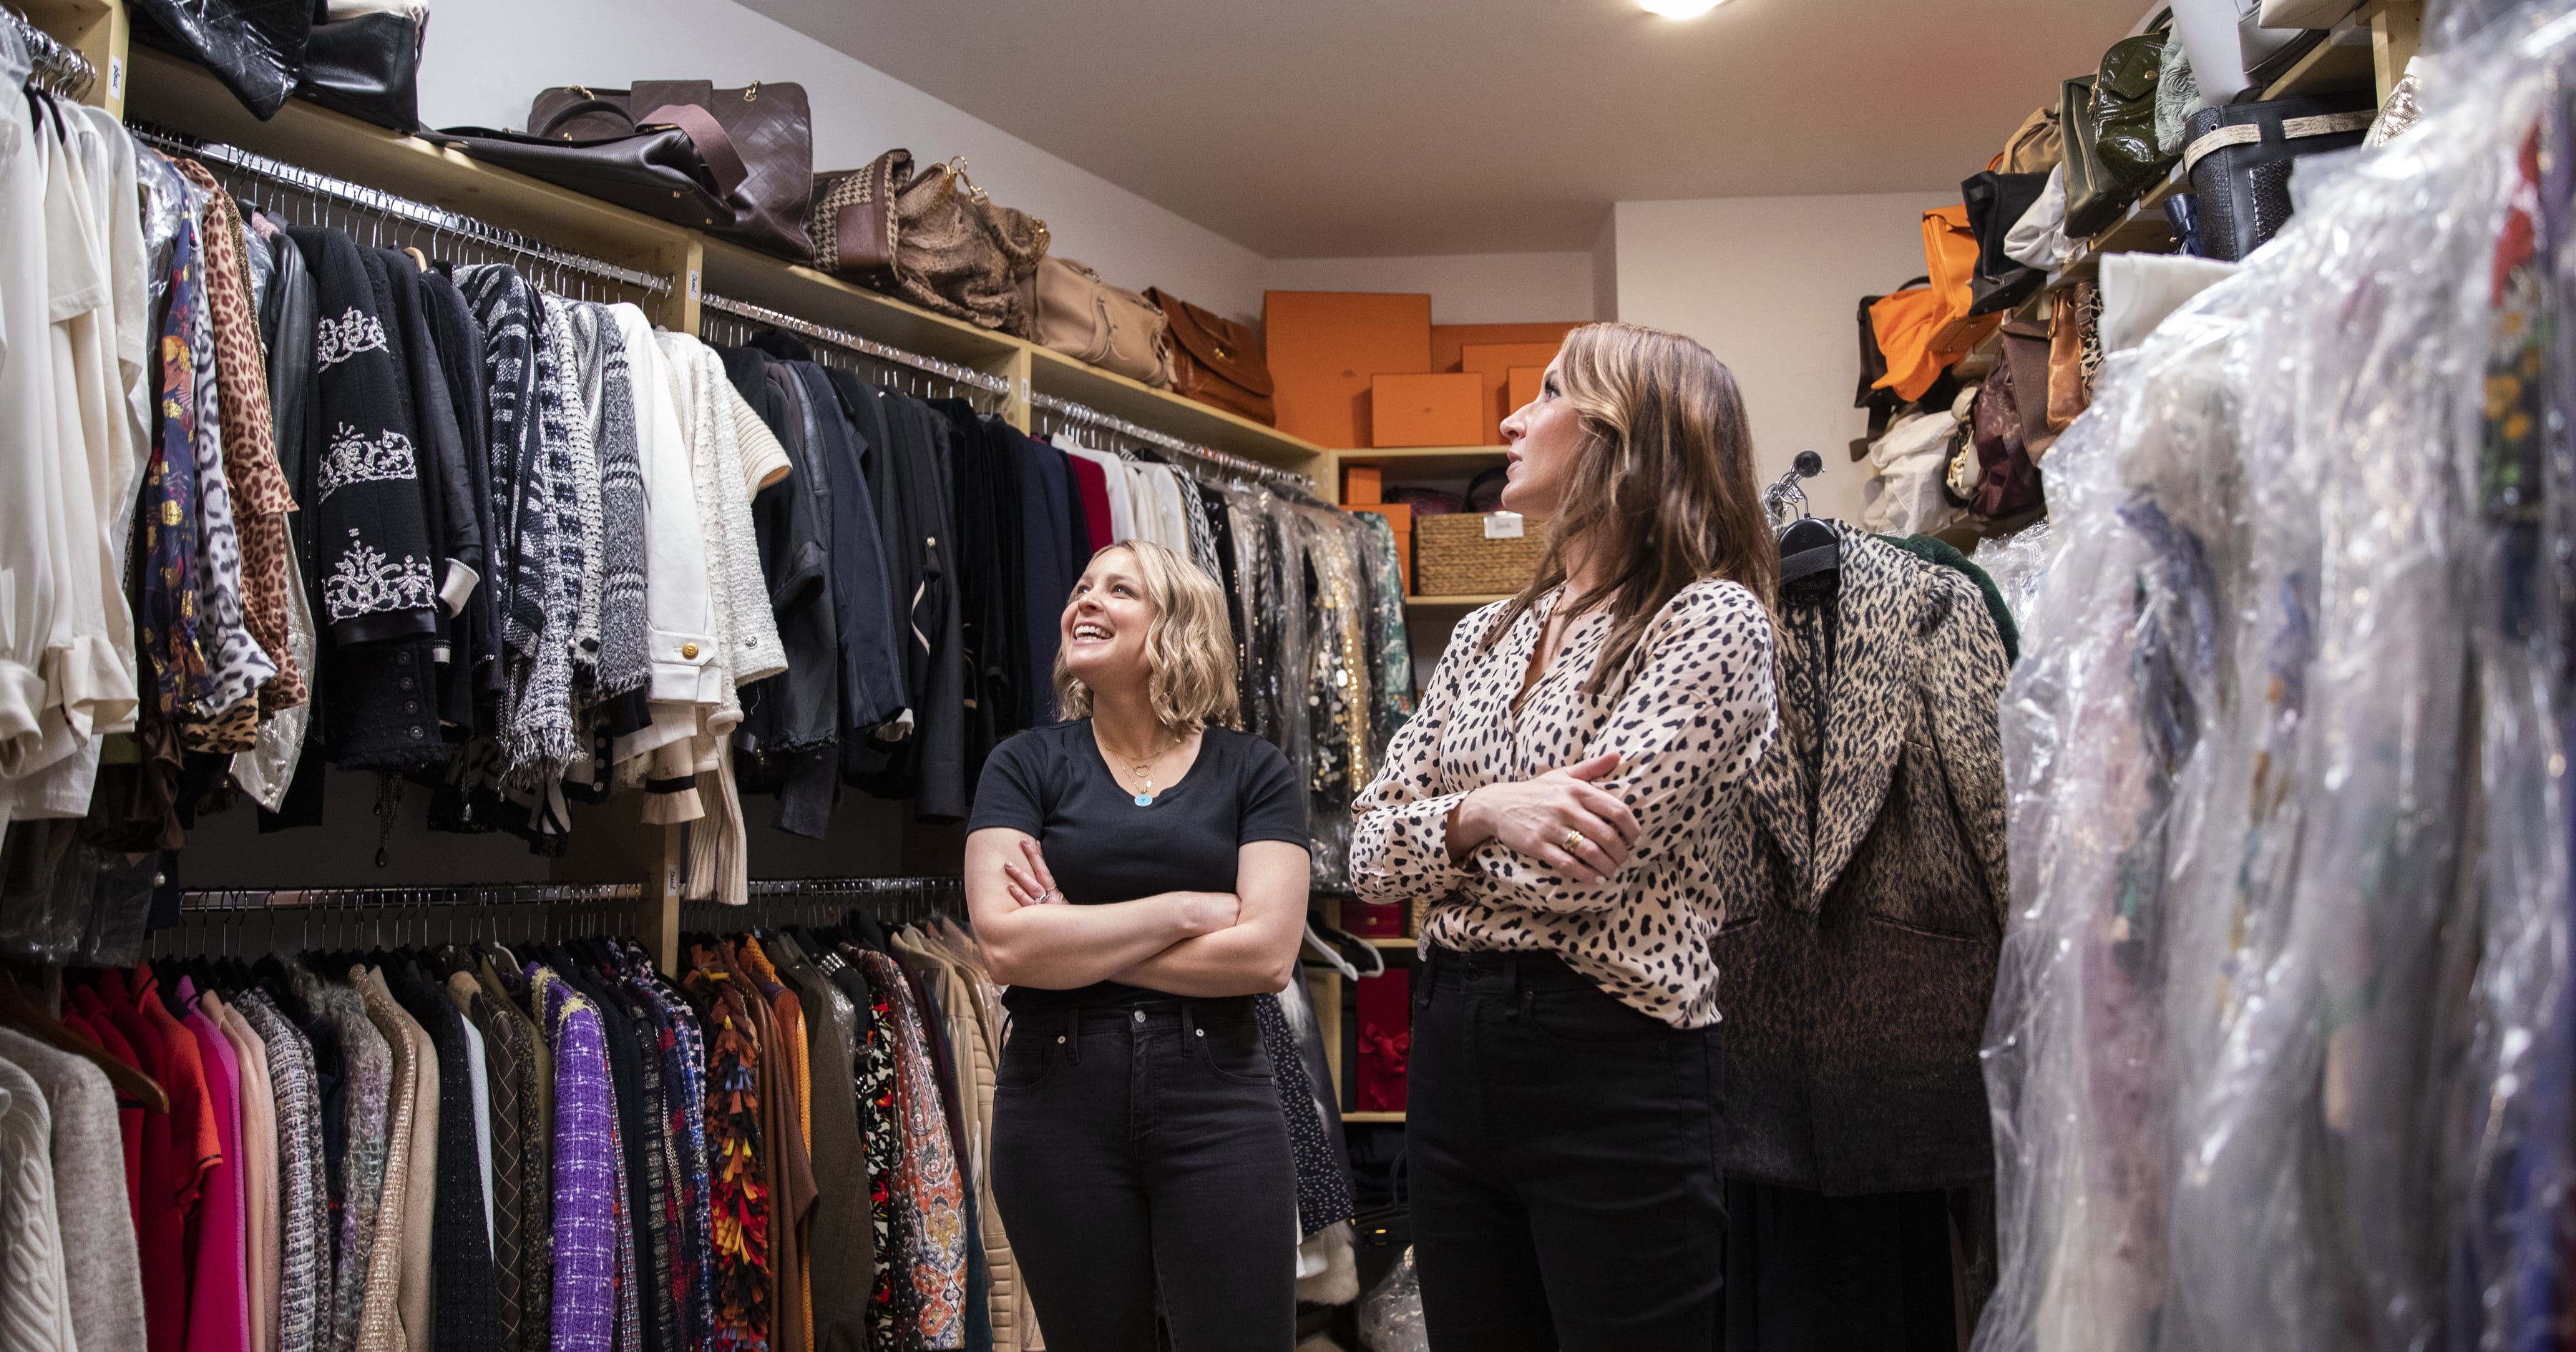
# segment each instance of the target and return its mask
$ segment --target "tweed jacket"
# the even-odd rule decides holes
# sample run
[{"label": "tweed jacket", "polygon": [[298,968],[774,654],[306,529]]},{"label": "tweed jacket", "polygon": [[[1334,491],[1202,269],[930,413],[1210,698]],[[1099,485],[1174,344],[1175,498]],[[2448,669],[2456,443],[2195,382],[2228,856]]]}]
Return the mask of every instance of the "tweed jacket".
[{"label": "tweed jacket", "polygon": [[1727,1025],[1727,1174],[1840,1194],[1957,1186],[1992,1176],[1993,1159],[1979,1049],[2008,904],[1998,707],[2007,668],[1997,628],[1970,580],[1857,531],[1839,527],[1840,570],[1784,585],[1779,607],[1783,733],[1744,781],[1758,847],[1747,852],[1756,874],[1736,890],[1712,946]]}]

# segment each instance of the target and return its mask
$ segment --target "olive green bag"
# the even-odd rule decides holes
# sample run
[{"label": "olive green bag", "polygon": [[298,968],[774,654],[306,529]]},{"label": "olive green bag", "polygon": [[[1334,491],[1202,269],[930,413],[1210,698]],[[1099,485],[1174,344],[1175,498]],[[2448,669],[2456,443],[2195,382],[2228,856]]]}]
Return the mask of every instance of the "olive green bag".
[{"label": "olive green bag", "polygon": [[2082,134],[2075,138],[2084,154],[2083,192],[2079,197],[2074,146],[2069,152],[2067,229],[2070,239],[2094,235],[2114,223],[2123,211],[2169,171],[2174,159],[2162,151],[2156,132],[2156,100],[2170,19],[2169,13],[2142,35],[2117,42],[2106,53],[2092,85]]}]

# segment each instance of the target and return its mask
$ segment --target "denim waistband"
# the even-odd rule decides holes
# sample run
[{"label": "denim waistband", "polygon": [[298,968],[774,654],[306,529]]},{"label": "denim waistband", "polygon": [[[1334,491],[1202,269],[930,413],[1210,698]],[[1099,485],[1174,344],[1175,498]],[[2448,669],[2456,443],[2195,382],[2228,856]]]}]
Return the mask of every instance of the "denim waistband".
[{"label": "denim waistband", "polygon": [[1559,955],[1551,951],[1459,951],[1433,944],[1426,955],[1427,972],[1423,985],[1492,990],[1555,989],[1599,989],[1597,983],[1573,970]]}]

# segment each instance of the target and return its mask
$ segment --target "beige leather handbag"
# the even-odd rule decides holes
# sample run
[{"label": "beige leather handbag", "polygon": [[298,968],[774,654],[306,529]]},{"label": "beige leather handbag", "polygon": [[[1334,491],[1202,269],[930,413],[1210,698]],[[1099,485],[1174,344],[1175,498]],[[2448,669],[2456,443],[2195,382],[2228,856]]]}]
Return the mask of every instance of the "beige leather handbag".
[{"label": "beige leather handbag", "polygon": [[1169,388],[1173,375],[1169,325],[1162,310],[1139,293],[1106,284],[1092,268],[1078,261],[1050,256],[1042,260],[1034,278],[1034,340],[1047,348],[1157,388]]}]

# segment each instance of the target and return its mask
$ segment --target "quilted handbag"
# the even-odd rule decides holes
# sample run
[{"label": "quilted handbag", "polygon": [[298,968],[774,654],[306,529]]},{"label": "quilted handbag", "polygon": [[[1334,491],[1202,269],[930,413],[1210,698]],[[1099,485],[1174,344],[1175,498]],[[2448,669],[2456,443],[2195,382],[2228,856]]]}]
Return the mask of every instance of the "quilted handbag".
[{"label": "quilted handbag", "polygon": [[971,182],[962,157],[918,171],[908,149],[887,151],[864,169],[815,175],[811,181],[807,228],[814,241],[816,267],[982,327],[1030,337],[1033,327],[1034,280],[1051,241],[1044,221],[995,203]]},{"label": "quilted handbag", "polygon": [[1173,391],[1188,397],[1261,423],[1275,426],[1274,382],[1267,368],[1265,352],[1251,329],[1153,288],[1146,295],[1161,308],[1170,324],[1173,338]]}]

